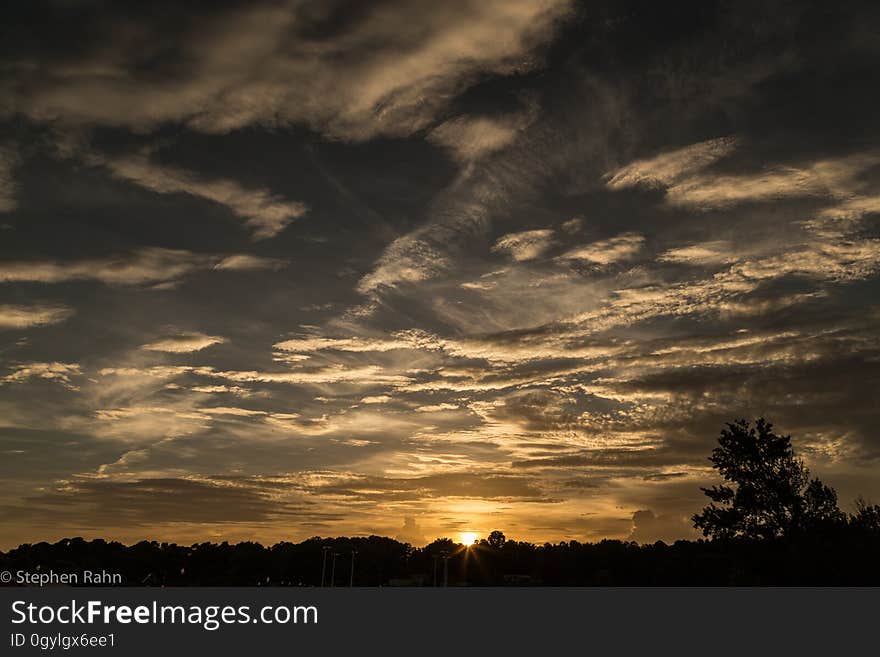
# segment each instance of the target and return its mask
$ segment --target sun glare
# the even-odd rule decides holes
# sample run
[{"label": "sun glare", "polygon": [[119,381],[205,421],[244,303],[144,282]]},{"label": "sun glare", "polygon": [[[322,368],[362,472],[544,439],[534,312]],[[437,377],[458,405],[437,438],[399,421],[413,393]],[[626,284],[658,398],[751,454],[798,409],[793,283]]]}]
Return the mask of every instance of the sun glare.
[{"label": "sun glare", "polygon": [[474,532],[461,532],[460,537],[461,541],[464,545],[469,546],[475,543],[477,539],[477,534]]}]

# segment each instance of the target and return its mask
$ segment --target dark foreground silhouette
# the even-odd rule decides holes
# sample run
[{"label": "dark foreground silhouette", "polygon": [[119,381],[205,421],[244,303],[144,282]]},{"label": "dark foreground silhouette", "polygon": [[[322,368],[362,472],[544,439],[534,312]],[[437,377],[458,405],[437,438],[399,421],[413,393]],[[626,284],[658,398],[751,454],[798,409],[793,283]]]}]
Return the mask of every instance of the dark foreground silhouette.
[{"label": "dark foreground silhouette", "polygon": [[35,573],[80,573],[84,570],[122,574],[124,584],[155,586],[217,585],[274,586],[397,586],[770,585],[880,585],[880,507],[858,500],[853,514],[839,510],[835,491],[814,477],[794,454],[789,436],[776,435],[763,418],[752,425],[742,420],[727,425],[710,460],[724,482],[703,490],[712,502],[692,519],[707,539],[645,545],[609,539],[591,545],[574,541],[540,545],[508,539],[498,530],[470,547],[442,538],[420,549],[386,537],[314,538],[298,543],[282,542],[268,548],[256,543],[179,545],[149,541],[126,547],[120,543],[76,538],[54,543],[27,544],[0,555],[0,571]]}]

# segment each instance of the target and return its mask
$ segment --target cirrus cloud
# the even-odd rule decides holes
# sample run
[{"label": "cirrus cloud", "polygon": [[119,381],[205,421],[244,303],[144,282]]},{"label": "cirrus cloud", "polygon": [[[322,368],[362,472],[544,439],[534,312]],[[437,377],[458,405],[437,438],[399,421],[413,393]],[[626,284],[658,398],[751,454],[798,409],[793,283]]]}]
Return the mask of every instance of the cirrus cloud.
[{"label": "cirrus cloud", "polygon": [[108,285],[146,285],[176,281],[196,271],[209,269],[239,271],[257,269],[275,268],[277,261],[249,255],[220,256],[195,253],[187,250],[152,247],[143,247],[130,253],[89,259],[62,261],[52,260],[10,261],[0,262],[0,283],[28,282],[33,283],[56,283],[83,280],[98,281]]},{"label": "cirrus cloud", "polygon": [[186,353],[203,350],[211,346],[227,342],[226,338],[218,336],[213,336],[198,332],[192,332],[188,333],[184,333],[161,339],[141,346],[143,350],[156,351],[172,353]]},{"label": "cirrus cloud", "polygon": [[0,329],[20,329],[35,326],[42,326],[60,323],[72,316],[75,311],[68,306],[59,304],[32,304],[28,305],[14,304],[0,304]]}]

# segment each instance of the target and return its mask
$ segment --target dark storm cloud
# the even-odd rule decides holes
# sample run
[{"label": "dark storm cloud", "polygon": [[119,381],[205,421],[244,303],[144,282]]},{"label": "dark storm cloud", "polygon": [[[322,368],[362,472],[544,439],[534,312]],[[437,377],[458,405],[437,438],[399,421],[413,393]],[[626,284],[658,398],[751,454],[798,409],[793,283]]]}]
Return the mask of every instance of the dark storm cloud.
[{"label": "dark storm cloud", "polygon": [[[335,533],[400,533],[401,517],[419,519],[404,531],[429,538],[466,526],[535,539],[613,536],[649,541],[683,536],[709,476],[706,458],[725,420],[766,414],[843,493],[876,495],[876,415],[880,186],[877,100],[878,10],[874,3],[728,2],[637,3],[483,2],[221,2],[206,8],[175,3],[36,2],[11,9],[3,28],[0,128],[0,425],[15,477],[0,492],[15,538],[48,531],[51,516],[110,534],[135,527],[200,539],[219,526],[272,540],[295,525]],[[113,520],[112,499],[123,500],[124,515]]]}]

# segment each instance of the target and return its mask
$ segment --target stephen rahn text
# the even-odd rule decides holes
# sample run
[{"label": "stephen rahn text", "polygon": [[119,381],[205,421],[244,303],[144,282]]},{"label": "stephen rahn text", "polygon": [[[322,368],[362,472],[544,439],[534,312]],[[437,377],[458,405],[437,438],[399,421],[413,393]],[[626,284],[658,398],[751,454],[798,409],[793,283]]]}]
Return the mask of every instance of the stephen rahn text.
[{"label": "stephen rahn text", "polygon": [[124,581],[122,575],[118,573],[111,573],[103,570],[99,571],[84,570],[78,573],[74,572],[70,573],[50,571],[46,572],[30,572],[19,570],[16,574],[16,584],[34,586],[63,585],[121,585]]}]

